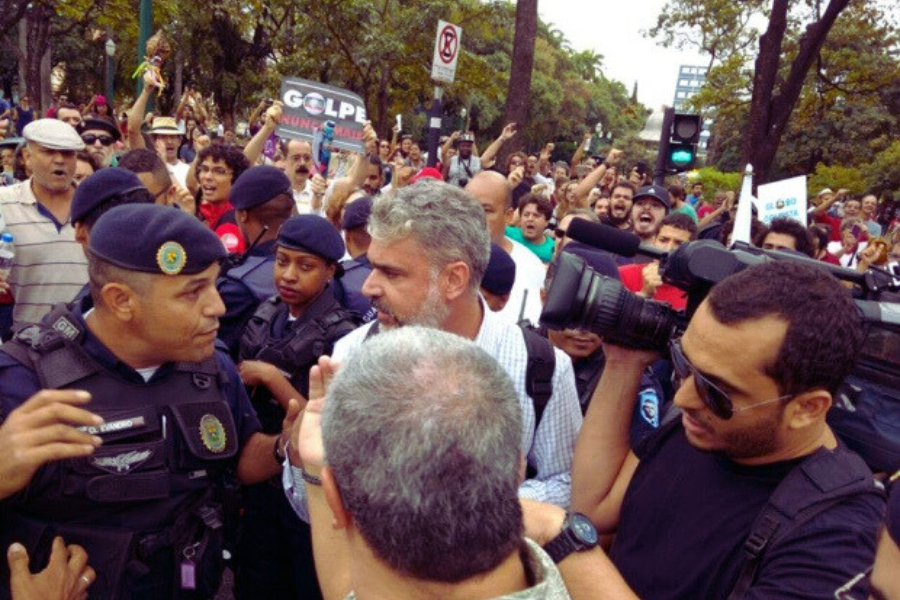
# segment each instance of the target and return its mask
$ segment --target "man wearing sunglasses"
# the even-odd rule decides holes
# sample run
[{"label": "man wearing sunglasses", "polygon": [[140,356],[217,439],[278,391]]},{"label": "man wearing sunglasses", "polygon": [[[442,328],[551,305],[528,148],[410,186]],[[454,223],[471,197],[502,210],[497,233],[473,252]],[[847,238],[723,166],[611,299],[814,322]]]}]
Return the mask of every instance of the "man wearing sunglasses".
[{"label": "man wearing sunglasses", "polygon": [[114,144],[122,138],[113,118],[100,115],[89,115],[77,129],[85,145],[86,149],[92,156],[100,168],[111,166],[114,156]]},{"label": "man wearing sunglasses", "polygon": [[629,449],[628,429],[641,372],[658,354],[606,345],[607,365],[586,416],[573,461],[573,509],[588,514],[600,530],[617,534],[608,558],[601,553],[591,574],[600,596],[649,599],[729,597],[747,560],[745,547],[756,520],[782,481],[801,474],[825,492],[843,472],[853,472],[860,484],[856,494],[842,496],[805,521],[800,518],[783,522],[781,539],[762,548],[762,558],[743,598],[824,598],[873,563],[877,528],[885,504],[866,467],[834,434],[824,419],[839,385],[852,368],[862,340],[862,328],[852,298],[832,275],[805,265],[777,261],[748,269],[719,283],[698,308],[682,338],[671,343],[672,362],[681,384],[673,400],[681,415],[661,427],[658,433]]}]

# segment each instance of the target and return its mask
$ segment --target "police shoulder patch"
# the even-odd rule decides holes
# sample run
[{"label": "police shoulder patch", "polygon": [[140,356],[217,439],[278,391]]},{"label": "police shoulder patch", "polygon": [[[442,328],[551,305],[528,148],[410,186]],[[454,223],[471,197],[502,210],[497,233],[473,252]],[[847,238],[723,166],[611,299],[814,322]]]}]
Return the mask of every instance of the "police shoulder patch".
[{"label": "police shoulder patch", "polygon": [[654,388],[648,388],[640,391],[639,396],[639,408],[642,419],[654,428],[659,428],[659,399]]},{"label": "police shoulder patch", "polygon": [[207,449],[214,453],[221,453],[226,449],[227,435],[222,422],[215,416],[211,414],[204,414],[200,421],[200,433],[203,444]]},{"label": "police shoulder patch", "polygon": [[158,266],[163,273],[169,275],[177,275],[182,271],[186,263],[187,257],[186,251],[178,242],[172,241],[168,241],[161,245],[158,250],[156,258]]}]

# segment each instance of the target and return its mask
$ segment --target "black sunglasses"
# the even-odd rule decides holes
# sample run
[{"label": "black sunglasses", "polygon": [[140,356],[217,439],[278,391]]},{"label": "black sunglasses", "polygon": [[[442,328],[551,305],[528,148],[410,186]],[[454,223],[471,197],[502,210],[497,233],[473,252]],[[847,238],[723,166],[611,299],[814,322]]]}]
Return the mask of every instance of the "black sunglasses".
[{"label": "black sunglasses", "polygon": [[86,134],[82,136],[83,142],[87,145],[93,145],[98,139],[103,146],[109,146],[113,144],[115,140],[112,136],[104,135],[99,136],[92,134]]},{"label": "black sunglasses", "polygon": [[672,339],[669,344],[674,373],[679,385],[689,377],[693,377],[695,388],[700,398],[719,419],[726,420],[731,419],[735,413],[741,412],[764,405],[784,400],[792,397],[796,394],[790,394],[735,409],[729,396],[694,367],[684,355],[680,339]]}]

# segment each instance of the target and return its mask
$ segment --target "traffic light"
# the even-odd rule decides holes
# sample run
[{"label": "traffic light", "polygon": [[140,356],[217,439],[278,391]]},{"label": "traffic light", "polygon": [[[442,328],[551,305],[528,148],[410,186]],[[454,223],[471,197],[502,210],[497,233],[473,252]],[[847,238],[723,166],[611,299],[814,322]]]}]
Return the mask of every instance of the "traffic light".
[{"label": "traffic light", "polygon": [[692,114],[679,114],[675,113],[673,118],[666,150],[666,169],[671,172],[683,172],[693,168],[697,153],[697,145],[699,141],[702,125],[701,116]]}]

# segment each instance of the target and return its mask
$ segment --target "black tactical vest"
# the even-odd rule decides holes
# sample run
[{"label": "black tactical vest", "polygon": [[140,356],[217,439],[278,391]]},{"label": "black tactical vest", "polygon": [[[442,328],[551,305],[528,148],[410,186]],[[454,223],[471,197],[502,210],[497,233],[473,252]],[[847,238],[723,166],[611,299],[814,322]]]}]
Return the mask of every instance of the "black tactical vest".
[{"label": "black tactical vest", "polygon": [[[163,366],[167,374],[148,383],[137,383],[105,369],[79,343],[85,334],[78,319],[60,305],[43,324],[26,327],[0,349],[35,371],[43,389],[84,389],[93,395],[87,408],[105,419],[104,425],[90,430],[104,441],[92,456],[48,464],[38,471],[26,490],[4,506],[0,518],[0,543],[24,542],[37,566],[46,560],[53,537],[61,534],[68,543],[77,543],[86,549],[99,578],[91,588],[90,598],[128,598],[128,582],[151,573],[146,564],[178,564],[186,552],[192,556],[197,580],[193,586],[214,585],[220,574],[221,548],[222,510],[217,496],[226,471],[235,465],[239,442],[232,413],[222,395],[220,373],[214,357],[200,363],[181,363]],[[3,573],[0,597],[7,593],[8,574]],[[172,597],[195,597],[192,591]]]},{"label": "black tactical vest", "polygon": [[[261,304],[245,328],[240,345],[240,360],[259,360],[275,365],[299,392],[308,396],[309,381],[309,369],[317,362],[319,357],[332,351],[335,342],[358,326],[360,322],[356,313],[344,309],[333,296],[331,291],[326,289],[309,305],[302,321],[291,324],[284,336],[276,337],[272,329],[277,317],[286,318],[287,307],[278,297],[272,298]],[[284,412],[264,386],[259,386],[250,394],[265,433],[276,433],[281,431]]]}]

